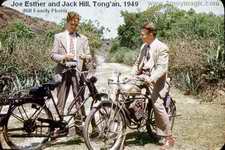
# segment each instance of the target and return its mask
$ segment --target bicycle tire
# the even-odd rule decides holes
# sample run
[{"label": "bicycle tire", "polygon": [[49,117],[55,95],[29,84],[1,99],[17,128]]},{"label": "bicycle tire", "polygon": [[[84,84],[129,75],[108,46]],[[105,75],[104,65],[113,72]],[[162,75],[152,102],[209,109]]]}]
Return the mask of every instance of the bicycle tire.
[{"label": "bicycle tire", "polygon": [[[12,140],[12,136],[9,135],[10,127],[12,123],[10,122],[11,117],[13,117],[13,113],[14,111],[16,112],[17,107],[18,109],[18,111],[20,106],[27,104],[31,105],[31,107],[35,107],[36,110],[41,108],[43,109],[39,111],[45,110],[44,111],[46,115],[46,118],[44,119],[48,119],[53,120],[52,114],[51,113],[47,107],[42,104],[39,103],[34,101],[25,101],[27,102],[22,102],[16,106],[11,110],[11,114],[9,115],[7,119],[7,123],[4,125],[3,130],[3,135],[6,142],[10,147],[11,149],[41,149],[42,145],[47,142],[51,135],[51,126],[47,127],[46,133],[46,137],[43,137],[43,139],[40,143],[33,146],[28,146],[30,147],[25,148],[24,145],[19,145],[17,142],[16,144],[13,138]],[[20,132],[24,133],[23,132],[25,131],[26,133],[25,126],[25,122],[29,120],[24,120],[23,124],[24,126],[22,130]],[[39,121],[38,123],[37,117],[35,121],[36,128],[37,128]],[[44,116],[44,113],[40,112],[42,117]],[[29,112],[30,111],[33,109],[29,108]],[[34,140],[30,140],[34,142],[35,142],[35,138]],[[29,134],[28,132],[28,136],[29,138]],[[14,137],[16,135],[15,133]],[[24,114],[26,115],[25,112]],[[20,125],[15,125],[18,126]],[[11,130],[13,131],[12,128]],[[24,142],[26,141],[25,139]],[[48,126],[47,124],[46,126]],[[32,138],[31,136],[30,138]],[[21,144],[23,144],[22,142]]]},{"label": "bicycle tire", "polygon": [[[93,118],[94,118],[96,114],[95,113],[99,111],[101,109],[105,107],[116,109],[116,107],[112,106],[112,102],[108,101],[109,102],[103,101],[98,105],[99,106],[93,108],[86,119],[85,123],[84,132],[83,130],[84,140],[86,145],[89,150],[96,150],[100,148],[92,145],[90,138],[88,131],[89,133],[89,126],[93,123],[91,123]],[[115,121],[116,123],[120,122],[121,124],[121,132],[116,139],[116,140],[113,144],[109,149],[111,150],[115,150],[120,149],[123,145],[123,143],[125,139],[126,135],[124,134],[126,129],[125,119],[123,114],[120,110],[118,114],[121,120],[119,121]],[[100,141],[102,140],[104,139],[100,139]],[[101,127],[100,131],[102,129]],[[111,124],[110,125],[111,127]]]}]

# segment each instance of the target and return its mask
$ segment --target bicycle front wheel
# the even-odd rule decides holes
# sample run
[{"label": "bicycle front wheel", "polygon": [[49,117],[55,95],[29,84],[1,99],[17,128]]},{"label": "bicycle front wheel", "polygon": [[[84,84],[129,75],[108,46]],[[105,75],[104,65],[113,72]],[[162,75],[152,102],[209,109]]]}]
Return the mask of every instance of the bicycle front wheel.
[{"label": "bicycle front wheel", "polygon": [[[107,149],[116,150],[123,146],[123,143],[125,139],[125,130],[126,128],[124,116],[119,108],[115,106],[113,106],[111,102],[101,102],[101,103],[98,107],[94,107],[91,111],[87,118],[86,117],[84,132],[84,136],[85,142],[89,150],[98,150]],[[96,123],[96,124],[94,127],[91,123],[94,119]]]},{"label": "bicycle front wheel", "polygon": [[42,121],[47,119],[51,120],[53,119],[51,114],[48,108],[44,105],[34,102],[21,102],[13,108],[11,112],[9,117],[8,117],[6,125],[4,126],[4,130],[3,132],[5,140],[9,146],[13,149],[40,149],[43,143],[45,143],[49,138],[51,134],[51,128],[49,123],[44,122]]}]

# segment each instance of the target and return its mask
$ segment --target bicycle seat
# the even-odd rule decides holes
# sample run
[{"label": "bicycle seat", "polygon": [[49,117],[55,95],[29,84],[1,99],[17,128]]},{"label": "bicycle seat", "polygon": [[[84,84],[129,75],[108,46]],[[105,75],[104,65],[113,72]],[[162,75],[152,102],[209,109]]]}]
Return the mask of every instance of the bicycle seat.
[{"label": "bicycle seat", "polygon": [[29,92],[29,95],[31,95],[35,97],[44,97],[49,95],[49,94],[48,90],[49,92],[48,88],[45,87],[47,86],[40,86],[36,87],[32,87]]},{"label": "bicycle seat", "polygon": [[53,90],[57,87],[59,83],[54,81],[50,81],[46,83],[41,85],[41,86],[31,88],[29,92],[29,96],[30,95],[37,97],[40,97],[49,96],[49,90]]}]

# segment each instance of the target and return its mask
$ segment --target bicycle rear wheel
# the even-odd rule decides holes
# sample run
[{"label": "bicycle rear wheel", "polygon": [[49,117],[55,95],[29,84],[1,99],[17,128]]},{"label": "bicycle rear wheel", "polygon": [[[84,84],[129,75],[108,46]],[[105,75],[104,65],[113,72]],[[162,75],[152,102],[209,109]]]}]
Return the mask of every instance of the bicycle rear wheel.
[{"label": "bicycle rear wheel", "polygon": [[[120,148],[123,144],[123,142],[125,139],[125,131],[126,127],[125,123],[125,119],[121,111],[116,107],[112,106],[111,102],[104,103],[106,102],[101,102],[101,103],[98,107],[94,107],[88,116],[85,123],[84,134],[84,136],[85,142],[89,150],[98,150],[107,149],[116,150]],[[93,126],[91,123],[94,119],[96,123],[96,126]]]},{"label": "bicycle rear wheel", "polygon": [[5,140],[9,146],[13,149],[37,149],[41,148],[42,144],[46,142],[49,138],[51,134],[51,128],[49,123],[43,122],[42,121],[43,119],[47,119],[52,120],[52,115],[48,108],[44,105],[34,102],[21,102],[13,108],[7,120],[7,123],[5,124],[3,132]]}]

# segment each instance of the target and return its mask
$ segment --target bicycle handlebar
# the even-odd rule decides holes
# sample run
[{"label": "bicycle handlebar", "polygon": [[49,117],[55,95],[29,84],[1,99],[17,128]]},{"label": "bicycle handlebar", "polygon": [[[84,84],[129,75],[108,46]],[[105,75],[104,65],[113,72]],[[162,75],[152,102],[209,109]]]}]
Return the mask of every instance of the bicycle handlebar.
[{"label": "bicycle handlebar", "polygon": [[[133,77],[135,78],[129,78],[131,79],[126,78],[122,81],[120,81],[120,79],[121,73],[118,73],[117,77],[117,81],[116,81],[112,79],[108,79],[108,85],[112,85],[113,84],[118,86],[122,84],[126,84],[131,81],[133,80],[145,82],[146,81],[142,78],[138,76]],[[144,83],[149,89],[149,90],[153,90],[153,86],[154,87],[152,83],[148,84]]]},{"label": "bicycle handlebar", "polygon": [[129,82],[130,81],[132,80],[119,81],[117,80],[118,81],[111,80],[113,79],[108,79],[108,84],[125,84]]},{"label": "bicycle handlebar", "polygon": [[83,74],[91,72],[89,70],[87,71],[81,71],[77,68],[78,62],[77,61],[74,61],[70,62],[66,62],[65,66],[68,68],[64,69],[65,70],[61,73],[63,74],[69,71],[74,70],[78,72],[79,74]]}]

